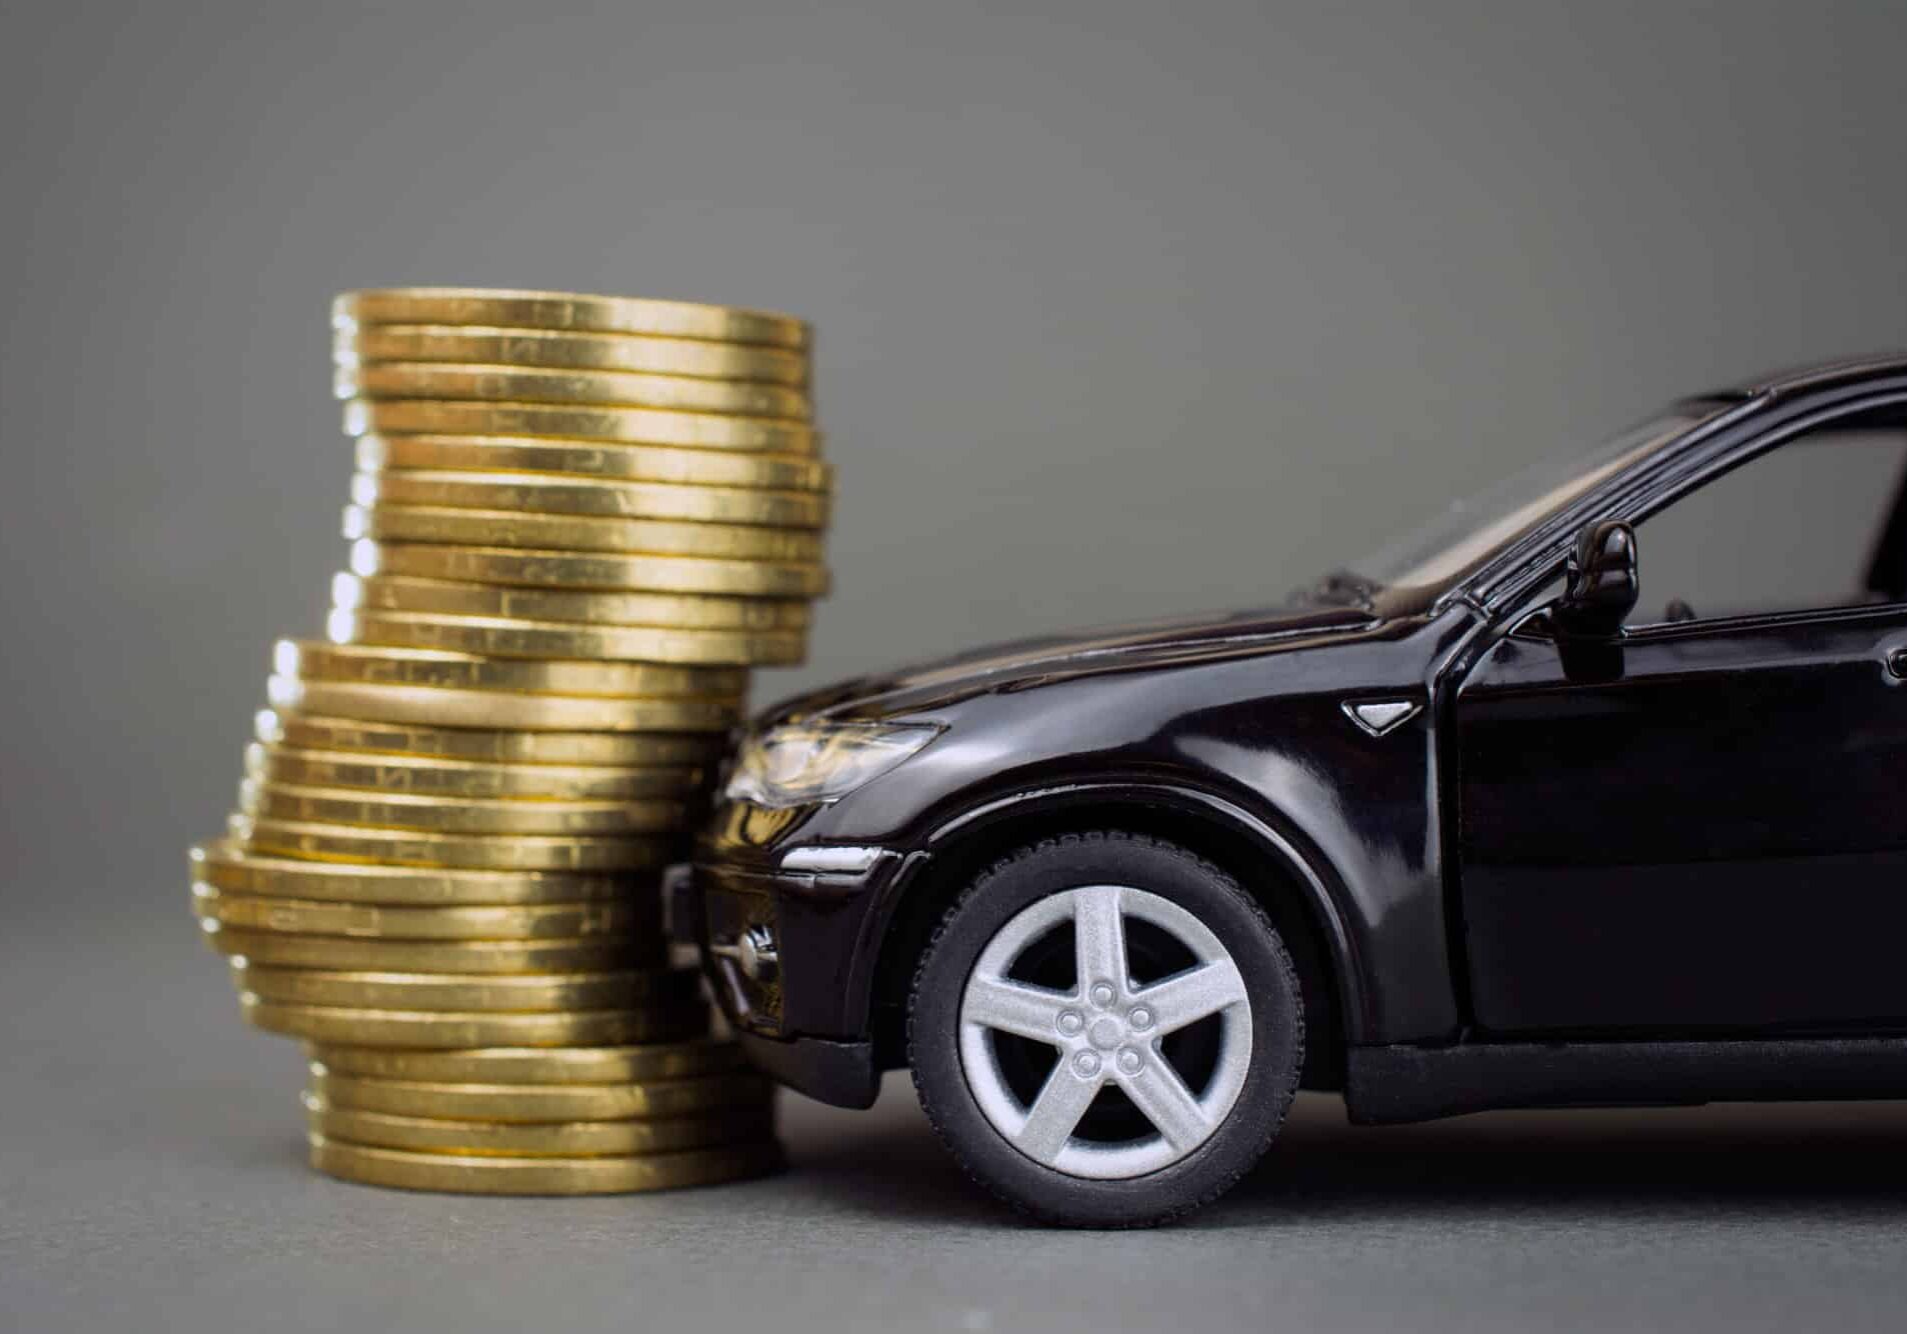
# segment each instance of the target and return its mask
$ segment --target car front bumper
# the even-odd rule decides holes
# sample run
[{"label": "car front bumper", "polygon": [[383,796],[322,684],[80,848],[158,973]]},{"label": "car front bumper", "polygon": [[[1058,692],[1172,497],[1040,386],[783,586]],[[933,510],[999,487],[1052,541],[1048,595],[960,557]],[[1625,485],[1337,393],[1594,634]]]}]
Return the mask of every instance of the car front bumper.
[{"label": "car front bumper", "polygon": [[676,939],[695,945],[714,995],[754,1064],[776,1079],[825,1102],[856,1108],[872,1104],[881,1073],[869,1029],[869,1003],[884,903],[916,858],[889,849],[811,845],[743,862],[702,853],[693,863],[672,869],[668,892],[671,928]]},{"label": "car front bumper", "polygon": [[879,1092],[880,1076],[871,1042],[836,1042],[810,1037],[776,1039],[745,1031],[737,1035],[746,1058],[759,1070],[796,1091],[828,1104],[861,1110],[873,1105]]}]

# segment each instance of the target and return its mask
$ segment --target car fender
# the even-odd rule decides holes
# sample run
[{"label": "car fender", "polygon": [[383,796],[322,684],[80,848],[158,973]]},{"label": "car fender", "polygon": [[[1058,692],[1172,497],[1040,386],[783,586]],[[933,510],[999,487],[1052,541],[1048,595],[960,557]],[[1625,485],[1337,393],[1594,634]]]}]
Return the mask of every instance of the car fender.
[{"label": "car fender", "polygon": [[1358,1042],[1366,1028],[1368,983],[1345,909],[1348,898],[1343,882],[1317,848],[1278,814],[1258,812],[1227,796],[1194,783],[1150,776],[1093,776],[990,791],[980,799],[940,815],[917,845],[920,850],[889,884],[863,925],[866,934],[857,955],[865,962],[855,986],[860,995],[872,994],[875,965],[888,932],[908,895],[919,888],[923,868],[983,831],[1031,813],[1113,805],[1162,809],[1203,822],[1251,846],[1255,852],[1285,870],[1327,949],[1348,1039]]}]

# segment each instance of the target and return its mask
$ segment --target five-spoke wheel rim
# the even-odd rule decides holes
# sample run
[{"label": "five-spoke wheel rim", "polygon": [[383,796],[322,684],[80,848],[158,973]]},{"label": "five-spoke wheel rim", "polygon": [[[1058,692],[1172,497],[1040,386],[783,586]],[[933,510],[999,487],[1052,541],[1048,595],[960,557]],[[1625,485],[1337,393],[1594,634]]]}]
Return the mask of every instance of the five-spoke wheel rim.
[{"label": "five-spoke wheel rim", "polygon": [[[1190,910],[1132,886],[1092,885],[1057,892],[1026,908],[1001,927],[975,961],[961,999],[959,1042],[964,1077],[976,1104],[994,1129],[1029,1158],[1066,1175],[1103,1181],[1130,1178],[1159,1170],[1192,1154],[1212,1137],[1230,1114],[1250,1070],[1252,1041],[1250,1003],[1238,966],[1218,938]],[[1170,976],[1135,984],[1127,946],[1126,919],[1137,919],[1167,934],[1195,962]],[[1075,979],[1070,991],[1035,985],[1008,975],[1030,948],[1070,925],[1075,937]],[[1119,1090],[1149,1125],[1151,1134],[1108,1142],[1079,1135],[1082,1118],[1108,1085]],[[1022,1102],[1002,1061],[996,1034],[1026,1039],[1057,1049],[1058,1058],[1031,1102]],[[1182,1028],[1213,1019],[1218,1029],[1213,1054],[1195,1089],[1167,1056],[1163,1040]]]}]

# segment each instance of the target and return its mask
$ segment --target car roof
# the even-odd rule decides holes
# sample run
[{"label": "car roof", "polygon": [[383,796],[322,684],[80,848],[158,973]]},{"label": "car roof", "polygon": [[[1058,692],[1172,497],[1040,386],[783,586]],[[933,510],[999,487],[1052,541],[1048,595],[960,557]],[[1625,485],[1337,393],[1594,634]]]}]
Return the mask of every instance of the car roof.
[{"label": "car roof", "polygon": [[1766,395],[1783,396],[1907,374],[1907,350],[1843,357],[1828,361],[1774,371],[1752,377],[1738,384],[1703,396],[1716,399],[1760,397]]}]

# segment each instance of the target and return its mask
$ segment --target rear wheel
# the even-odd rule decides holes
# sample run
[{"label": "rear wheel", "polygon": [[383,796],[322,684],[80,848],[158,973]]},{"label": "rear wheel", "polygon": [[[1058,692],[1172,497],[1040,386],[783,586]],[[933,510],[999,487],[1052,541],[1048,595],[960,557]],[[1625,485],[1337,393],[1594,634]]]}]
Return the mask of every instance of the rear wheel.
[{"label": "rear wheel", "polygon": [[1097,833],[1044,841],[995,864],[954,904],[922,956],[909,1002],[909,1054],[917,1089],[930,1119],[972,1176],[1017,1207],[1048,1221],[1081,1226],[1132,1226],[1158,1222],[1200,1206],[1231,1186],[1270,1145],[1295,1092],[1303,1048],[1302,1000],[1292,961],[1268,918],[1229,876],[1181,847],[1125,833]]}]

